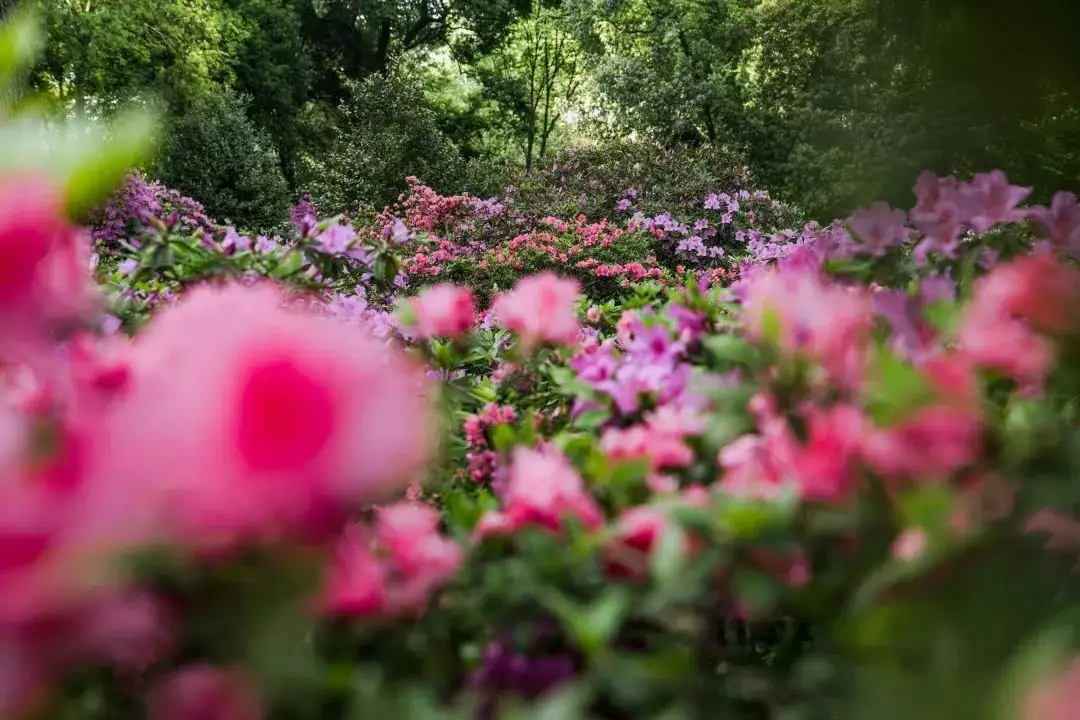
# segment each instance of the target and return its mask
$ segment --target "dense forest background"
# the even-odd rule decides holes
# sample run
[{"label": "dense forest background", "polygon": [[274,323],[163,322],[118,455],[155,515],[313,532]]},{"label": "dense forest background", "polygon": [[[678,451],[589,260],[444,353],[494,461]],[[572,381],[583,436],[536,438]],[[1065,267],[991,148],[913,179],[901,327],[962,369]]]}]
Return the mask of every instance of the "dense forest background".
[{"label": "dense forest background", "polygon": [[[1073,36],[1080,25],[1080,4],[1067,0],[461,0],[25,0],[38,6],[50,31],[47,52],[31,78],[41,97],[60,113],[104,118],[129,102],[162,104],[168,119],[156,160],[143,171],[202,201],[211,215],[256,230],[284,223],[291,200],[308,191],[323,213],[364,213],[392,201],[412,174],[441,191],[502,195],[506,186],[559,169],[560,157],[578,157],[576,167],[615,167],[628,182],[663,185],[684,156],[688,173],[711,164],[746,166],[755,184],[825,220],[876,198],[908,205],[913,178],[923,168],[947,175],[1002,168],[1016,181],[1043,190],[1080,187],[1080,47]],[[659,155],[667,158],[654,178],[636,171]]]}]

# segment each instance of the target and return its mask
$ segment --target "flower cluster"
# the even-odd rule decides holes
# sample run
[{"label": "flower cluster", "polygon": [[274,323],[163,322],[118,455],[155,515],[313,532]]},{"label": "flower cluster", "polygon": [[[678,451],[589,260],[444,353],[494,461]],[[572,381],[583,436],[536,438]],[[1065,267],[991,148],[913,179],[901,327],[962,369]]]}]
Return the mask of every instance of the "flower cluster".
[{"label": "flower cluster", "polygon": [[106,246],[112,246],[122,241],[138,240],[140,234],[153,228],[164,226],[186,234],[201,231],[207,236],[219,235],[221,230],[206,214],[200,203],[158,182],[148,182],[140,172],[134,171],[127,178],[121,188],[91,217],[90,230],[94,243]]},{"label": "flower cluster", "polygon": [[511,406],[502,406],[489,404],[479,413],[468,415],[463,424],[464,439],[468,447],[467,464],[468,476],[476,483],[490,483],[495,477],[499,464],[499,456],[492,447],[488,433],[489,429],[501,425],[513,423],[517,418],[517,411]]}]

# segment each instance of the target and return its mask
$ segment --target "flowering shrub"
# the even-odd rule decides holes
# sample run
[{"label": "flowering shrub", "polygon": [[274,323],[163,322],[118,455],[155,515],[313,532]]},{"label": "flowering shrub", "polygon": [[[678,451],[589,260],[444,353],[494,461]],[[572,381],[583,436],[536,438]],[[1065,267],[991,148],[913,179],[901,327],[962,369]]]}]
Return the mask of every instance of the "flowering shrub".
[{"label": "flowering shrub", "polygon": [[[1080,216],[1075,196],[1059,193],[1049,207],[1024,207],[1027,192],[996,171],[965,181],[923,175],[910,213],[877,205],[831,225],[743,238],[712,268],[629,281],[622,294],[595,302],[579,279],[550,271],[513,279],[484,311],[468,287],[424,282],[406,267],[422,234],[502,216],[491,203],[416,190],[415,217],[385,214],[366,228],[298,206],[290,238],[250,237],[228,228],[220,238],[166,224],[133,243],[99,243],[95,284],[86,232],[72,225],[72,179],[42,163],[3,172],[0,188],[2,398],[0,559],[0,709],[4,717],[551,717],[1071,718],[1076,701],[1080,449],[1077,421],[1080,271],[1074,263]],[[579,221],[574,241],[622,239],[605,224]],[[552,218],[553,232],[570,235],[572,224]],[[707,203],[731,211],[719,193]]]},{"label": "flowering shrub", "polygon": [[219,232],[217,226],[206,214],[201,204],[158,182],[148,182],[137,170],[130,174],[121,187],[90,219],[89,225],[95,245],[113,246],[123,240],[138,240],[139,236],[150,229],[165,226],[183,234],[189,234],[200,230],[207,235],[213,235]]}]

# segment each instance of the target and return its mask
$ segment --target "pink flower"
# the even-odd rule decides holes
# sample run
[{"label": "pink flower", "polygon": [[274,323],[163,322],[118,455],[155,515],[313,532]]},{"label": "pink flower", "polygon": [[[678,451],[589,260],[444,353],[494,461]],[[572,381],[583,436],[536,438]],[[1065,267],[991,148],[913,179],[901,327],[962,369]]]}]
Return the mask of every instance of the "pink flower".
[{"label": "pink flower", "polygon": [[1052,253],[1041,251],[999,266],[981,280],[975,302],[992,305],[1006,314],[1025,319],[1037,330],[1049,333],[1062,333],[1075,329],[1080,298],[1080,272],[1057,259]]},{"label": "pink flower", "polygon": [[579,329],[576,309],[580,288],[575,280],[561,278],[552,273],[543,273],[519,280],[512,292],[500,296],[495,300],[493,311],[500,324],[519,335],[525,348],[530,349],[542,343],[571,344],[576,341]]},{"label": "pink flower", "polygon": [[133,348],[131,387],[104,420],[95,444],[94,467],[99,492],[87,500],[94,523],[87,533],[167,535],[197,546],[227,546],[246,537],[272,537],[282,533],[335,531],[339,519],[353,504],[408,482],[426,460],[429,428],[421,377],[402,359],[359,329],[282,305],[282,296],[271,286],[192,289],[179,304],[161,310]]},{"label": "pink flower", "polygon": [[958,337],[960,349],[978,365],[998,371],[1028,387],[1038,386],[1053,364],[1054,352],[1050,341],[1032,332],[1032,326],[1050,331],[1070,330],[1075,324],[1075,300],[1077,296],[1077,277],[1074,271],[1058,263],[1053,257],[1036,255],[997,267],[977,282],[973,296],[965,309]]},{"label": "pink flower", "polygon": [[886,202],[876,202],[870,208],[856,211],[849,220],[849,224],[862,241],[861,245],[853,246],[857,250],[876,256],[881,256],[891,247],[902,243],[911,235],[911,230],[906,226],[907,214],[901,210],[892,210]]},{"label": "pink flower", "polygon": [[435,590],[449,579],[461,564],[463,554],[459,545],[438,533],[439,515],[432,507],[420,502],[400,502],[393,505],[379,508],[373,533],[354,528],[342,538],[322,601],[323,612],[331,616],[358,617],[414,613],[422,610]]},{"label": "pink flower", "polygon": [[849,387],[861,382],[868,336],[872,323],[870,303],[861,292],[831,284],[807,270],[783,272],[772,270],[756,276],[750,284],[743,302],[742,316],[747,336],[754,341],[768,340],[776,343],[783,352],[794,355],[803,355],[820,363],[832,380]]},{"label": "pink flower", "polygon": [[477,534],[482,537],[492,532],[511,531],[530,525],[536,525],[558,531],[563,527],[565,518],[572,517],[588,528],[595,528],[604,522],[599,506],[586,489],[583,479],[566,457],[554,450],[540,450],[518,447],[514,452],[501,513],[488,513],[477,528]]},{"label": "pink flower", "polygon": [[648,416],[644,424],[623,428],[611,428],[605,431],[601,439],[601,449],[613,460],[646,460],[652,470],[688,466],[694,461],[694,452],[684,443],[687,436],[700,434],[704,429],[704,420],[695,412],[684,410],[680,411],[670,406],[664,406]]},{"label": "pink flower", "polygon": [[717,461],[724,472],[718,484],[726,492],[741,498],[761,500],[772,500],[778,497],[784,486],[791,484],[790,479],[785,477],[782,469],[772,452],[765,437],[754,434],[748,434],[735,439],[720,450]]},{"label": "pink flower", "polygon": [[414,330],[419,338],[443,337],[455,338],[467,333],[472,329],[476,310],[471,289],[445,283],[441,283],[425,289],[419,296],[410,299],[415,318]]},{"label": "pink flower", "polygon": [[928,543],[926,532],[921,528],[910,528],[903,531],[894,541],[891,549],[894,559],[906,562],[917,560],[925,551]]},{"label": "pink flower", "polygon": [[840,404],[827,409],[811,408],[804,413],[809,435],[804,443],[796,438],[784,416],[777,413],[774,401],[769,396],[758,396],[752,403],[751,410],[758,415],[760,434],[743,436],[723,447],[718,456],[718,463],[725,470],[719,484],[726,492],[741,497],[764,500],[774,500],[784,487],[795,489],[808,502],[836,503],[847,500],[856,488],[858,464],[866,432],[866,421],[856,407]]},{"label": "pink flower", "polygon": [[811,502],[839,502],[851,496],[856,480],[856,467],[859,451],[865,435],[865,420],[859,411],[852,406],[838,405],[826,410],[815,409],[809,413],[809,436],[805,444],[797,448],[793,453],[792,474],[796,478],[802,497]]},{"label": "pink flower", "polygon": [[260,700],[248,680],[239,671],[222,669],[208,665],[192,665],[173,672],[153,690],[150,697],[148,717],[152,720],[260,720],[263,716]]},{"label": "pink flower", "polygon": [[389,554],[398,572],[406,576],[418,575],[447,577],[459,564],[461,556],[459,547],[439,534],[438,529],[440,517],[434,508],[421,503],[399,503],[378,509],[376,531],[380,544]]},{"label": "pink flower", "polygon": [[0,255],[5,259],[0,266],[0,333],[11,339],[37,339],[50,332],[56,323],[87,318],[94,307],[97,296],[90,272],[90,249],[85,237],[65,219],[62,198],[58,188],[43,177],[20,176],[0,181]]},{"label": "pink flower", "polygon": [[1080,657],[1071,661],[1069,665],[1054,677],[1040,680],[1023,701],[1020,716],[1021,720],[1073,720],[1076,716],[1077,707],[1080,706]]},{"label": "pink flower", "polygon": [[667,509],[656,505],[645,505],[629,508],[619,517],[615,524],[615,536],[605,551],[605,570],[610,577],[639,579],[645,576],[648,565],[648,558],[654,544],[664,531],[669,521]]},{"label": "pink flower", "polygon": [[888,478],[906,477],[924,481],[944,479],[973,462],[979,453],[982,434],[980,415],[971,409],[938,405],[920,409],[910,418],[895,426],[875,429],[869,432],[863,444],[863,456],[878,473]]},{"label": "pink flower", "polygon": [[388,592],[383,567],[374,554],[373,544],[368,534],[355,528],[350,528],[339,542],[320,603],[320,608],[323,614],[334,617],[362,617],[379,614],[386,604]]}]

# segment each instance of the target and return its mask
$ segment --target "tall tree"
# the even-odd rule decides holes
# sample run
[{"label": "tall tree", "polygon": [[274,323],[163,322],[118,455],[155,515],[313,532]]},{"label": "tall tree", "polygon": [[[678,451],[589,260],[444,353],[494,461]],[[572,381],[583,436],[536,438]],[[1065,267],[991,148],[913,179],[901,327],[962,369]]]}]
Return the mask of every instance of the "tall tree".
[{"label": "tall tree", "polygon": [[496,44],[516,17],[530,8],[531,0],[292,0],[302,21],[303,33],[316,69],[312,87],[313,96],[335,104],[348,98],[347,81],[361,79],[372,73],[385,74],[395,54],[420,48],[437,46],[445,42],[453,31],[468,30],[484,48]]},{"label": "tall tree", "polygon": [[529,16],[518,21],[504,42],[489,52],[474,57],[472,70],[483,85],[487,97],[503,110],[519,143],[526,172],[531,170],[534,161],[547,155],[552,136],[561,119],[574,101],[583,81],[582,55],[576,38],[567,26],[565,14],[557,10],[537,6]]},{"label": "tall tree", "polygon": [[62,101],[82,106],[93,102],[106,110],[130,98],[151,93],[162,98],[173,108],[179,108],[217,83],[231,81],[230,52],[234,46],[236,28],[229,17],[221,13],[219,0],[36,0],[49,38],[38,76],[38,84],[49,89]]}]

